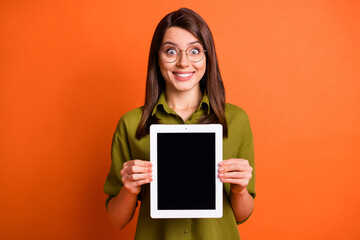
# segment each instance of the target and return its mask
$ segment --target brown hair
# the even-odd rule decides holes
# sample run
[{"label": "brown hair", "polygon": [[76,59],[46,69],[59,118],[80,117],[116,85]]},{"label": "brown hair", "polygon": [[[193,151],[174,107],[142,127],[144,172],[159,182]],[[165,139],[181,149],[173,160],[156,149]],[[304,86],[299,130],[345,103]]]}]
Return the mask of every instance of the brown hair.
[{"label": "brown hair", "polygon": [[160,71],[158,63],[158,55],[164,34],[171,27],[180,27],[192,33],[202,44],[206,50],[206,71],[203,77],[200,81],[200,86],[202,93],[206,92],[208,96],[210,104],[210,113],[203,115],[199,122],[204,124],[213,123],[220,123],[223,127],[223,135],[227,137],[228,130],[225,115],[225,91],[219,68],[212,34],[208,26],[201,16],[189,9],[185,8],[180,9],[170,13],[163,18],[158,25],[154,33],[151,44],[148,63],[145,104],[143,107],[143,113],[136,131],[136,138],[139,139],[149,134],[150,125],[158,122],[157,118],[151,114],[157,102],[161,92],[165,90],[165,81]]}]

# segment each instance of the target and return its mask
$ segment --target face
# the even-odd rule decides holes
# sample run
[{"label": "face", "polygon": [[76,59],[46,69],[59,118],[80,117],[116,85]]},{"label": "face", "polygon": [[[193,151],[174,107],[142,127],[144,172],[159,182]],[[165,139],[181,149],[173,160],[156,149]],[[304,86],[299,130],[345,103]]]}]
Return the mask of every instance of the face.
[{"label": "face", "polygon": [[[186,30],[178,27],[170,27],[165,33],[160,50],[159,57],[159,64],[162,76],[164,77],[166,84],[166,91],[179,92],[196,91],[200,91],[200,81],[204,75],[206,70],[206,55],[201,58],[196,56],[203,48],[200,42],[193,34]],[[178,59],[173,62],[169,62],[176,54],[179,53]],[[188,59],[192,59],[192,62]]]}]

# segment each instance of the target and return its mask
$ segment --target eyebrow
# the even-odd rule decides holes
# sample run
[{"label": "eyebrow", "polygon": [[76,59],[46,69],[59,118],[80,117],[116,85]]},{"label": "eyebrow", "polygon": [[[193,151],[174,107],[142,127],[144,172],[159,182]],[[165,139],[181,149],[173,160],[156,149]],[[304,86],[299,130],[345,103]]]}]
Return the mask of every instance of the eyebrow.
[{"label": "eyebrow", "polygon": [[[179,45],[175,43],[170,41],[168,41],[162,44],[163,46],[167,44],[174,45],[174,46],[178,46]],[[192,45],[197,43],[201,44],[200,41],[194,41],[192,42],[191,42],[187,45]]]}]

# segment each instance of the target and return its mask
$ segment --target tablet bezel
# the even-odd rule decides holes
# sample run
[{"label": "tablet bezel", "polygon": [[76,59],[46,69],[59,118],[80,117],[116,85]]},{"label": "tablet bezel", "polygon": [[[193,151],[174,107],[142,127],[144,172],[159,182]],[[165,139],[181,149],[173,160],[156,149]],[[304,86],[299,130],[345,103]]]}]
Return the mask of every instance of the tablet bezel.
[{"label": "tablet bezel", "polygon": [[[223,129],[221,124],[154,124],[150,126],[150,160],[153,165],[153,180],[150,184],[150,214],[151,218],[221,218],[223,214],[223,184],[218,176],[219,162],[222,161],[223,153],[223,144],[222,140],[223,136]],[[158,209],[158,194],[157,163],[157,134],[159,133],[215,133],[215,173],[214,171],[215,179],[215,209],[183,210],[162,210]]]}]

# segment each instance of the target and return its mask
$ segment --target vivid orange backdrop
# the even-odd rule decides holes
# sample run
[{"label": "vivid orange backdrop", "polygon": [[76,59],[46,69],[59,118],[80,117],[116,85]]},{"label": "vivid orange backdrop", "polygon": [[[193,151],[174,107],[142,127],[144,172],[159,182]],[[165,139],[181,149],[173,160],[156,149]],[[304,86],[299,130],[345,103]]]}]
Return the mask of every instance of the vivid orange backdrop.
[{"label": "vivid orange backdrop", "polygon": [[121,232],[108,223],[104,202],[106,197],[102,189],[110,164],[110,148],[112,135],[119,117],[126,112],[143,104],[148,51],[153,32],[160,19],[167,13],[184,6],[194,9],[207,21],[214,35],[222,73],[227,93],[227,101],[239,105],[249,113],[255,141],[257,180],[257,195],[253,216],[238,228],[243,239],[287,239],[360,239],[359,209],[360,197],[359,187],[360,151],[360,2],[350,0],[338,1],[324,0],[302,1],[267,0],[219,1],[149,1],[89,0],[85,1],[1,0],[0,6],[0,239],[133,239],[137,217]]}]

